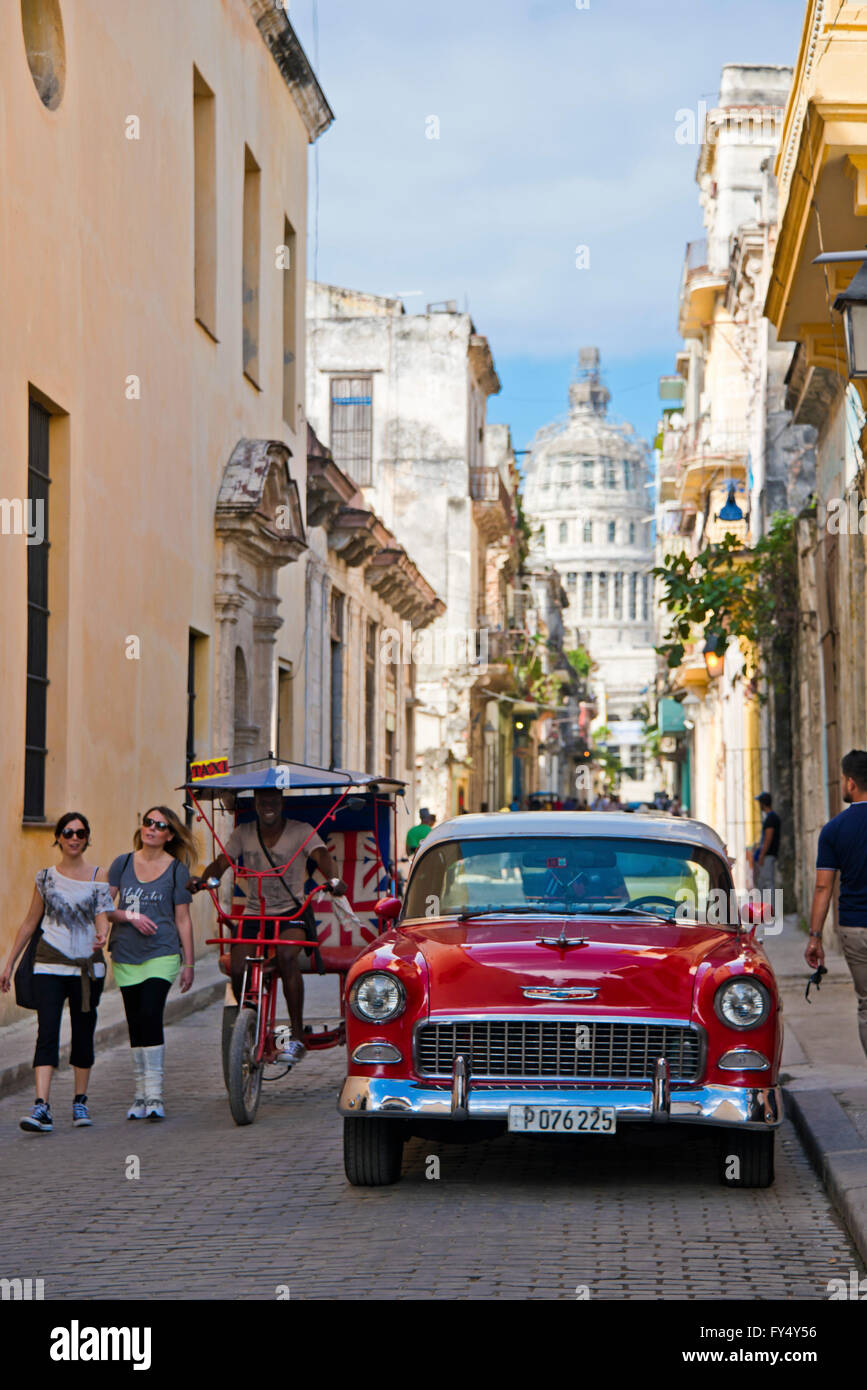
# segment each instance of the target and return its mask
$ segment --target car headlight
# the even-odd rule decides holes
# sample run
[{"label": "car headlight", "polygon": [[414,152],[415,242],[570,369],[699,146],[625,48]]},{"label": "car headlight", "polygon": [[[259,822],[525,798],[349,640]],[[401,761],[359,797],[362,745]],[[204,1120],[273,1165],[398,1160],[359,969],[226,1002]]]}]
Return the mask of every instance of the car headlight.
[{"label": "car headlight", "polygon": [[382,972],[372,972],[357,979],[351,988],[349,998],[350,1007],[357,1018],[366,1022],[383,1022],[391,1020],[403,1012],[406,1005],[406,992],[402,983],[395,975]]},{"label": "car headlight", "polygon": [[764,1022],[768,1015],[771,1002],[769,993],[765,986],[755,979],[739,977],[726,982],[717,990],[714,1005],[718,1017],[729,1026],[740,1029],[755,1027]]}]

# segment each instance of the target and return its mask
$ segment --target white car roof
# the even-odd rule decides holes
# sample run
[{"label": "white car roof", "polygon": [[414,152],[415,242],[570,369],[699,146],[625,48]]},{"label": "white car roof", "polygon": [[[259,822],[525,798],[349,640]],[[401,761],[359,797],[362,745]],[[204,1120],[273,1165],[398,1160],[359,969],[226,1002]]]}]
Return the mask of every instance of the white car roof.
[{"label": "white car roof", "polygon": [[419,853],[439,843],[459,838],[506,838],[512,836],[595,836],[633,838],[700,846],[726,857],[726,846],[718,834],[704,822],[655,812],[561,812],[504,812],[459,815],[435,827],[420,845]]}]

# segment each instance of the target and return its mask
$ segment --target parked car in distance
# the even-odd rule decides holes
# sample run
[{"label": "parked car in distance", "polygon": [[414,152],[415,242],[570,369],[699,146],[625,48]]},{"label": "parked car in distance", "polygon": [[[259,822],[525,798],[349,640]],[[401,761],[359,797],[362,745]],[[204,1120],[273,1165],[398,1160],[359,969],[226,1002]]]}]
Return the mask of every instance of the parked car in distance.
[{"label": "parked car in distance", "polygon": [[382,1185],[399,1179],[404,1141],[413,1134],[460,1141],[504,1132],[610,1136],[628,1124],[716,1125],[721,1133],[719,1178],[729,1186],[764,1187],[774,1180],[774,1132],[784,1116],[778,1074],[782,1043],[781,1005],[777,985],[751,913],[739,914],[724,844],[712,829],[696,821],[636,813],[537,812],[462,816],[433,829],[415,856],[403,901],[391,897],[376,905],[385,932],[353,963],[346,984],[348,1073],[340,1095],[346,1175],[354,1185]]}]

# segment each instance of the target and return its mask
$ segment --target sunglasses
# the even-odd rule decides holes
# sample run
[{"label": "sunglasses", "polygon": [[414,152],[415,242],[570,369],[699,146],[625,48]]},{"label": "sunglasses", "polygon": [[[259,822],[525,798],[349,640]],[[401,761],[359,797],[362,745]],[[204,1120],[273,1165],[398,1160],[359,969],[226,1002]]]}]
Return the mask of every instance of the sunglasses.
[{"label": "sunglasses", "polygon": [[60,833],[62,838],[69,840],[73,838],[80,839],[86,839],[88,835],[87,831],[83,829],[65,828]]},{"label": "sunglasses", "polygon": [[165,831],[171,828],[168,822],[145,816],[143,819],[143,826],[161,831]]}]

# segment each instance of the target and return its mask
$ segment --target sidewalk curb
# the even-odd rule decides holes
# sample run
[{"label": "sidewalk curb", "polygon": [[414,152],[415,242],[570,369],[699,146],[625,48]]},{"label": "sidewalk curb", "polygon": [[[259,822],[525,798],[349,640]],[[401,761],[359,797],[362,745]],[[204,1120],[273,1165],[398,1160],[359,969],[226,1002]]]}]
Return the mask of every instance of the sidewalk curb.
[{"label": "sidewalk curb", "polygon": [[[217,981],[212,980],[193,987],[187,994],[174,996],[167,1002],[164,1016],[166,1024],[171,1024],[197,1011],[208,1008],[225,994],[226,976],[221,976]],[[29,1083],[32,1078],[32,1047],[35,1036],[35,1031],[29,1041],[27,1059],[0,1067],[0,1098],[13,1093]],[[125,1017],[97,1025],[94,1039],[97,1050],[106,1049],[128,1041],[128,1031]],[[69,1070],[68,1061],[62,1054],[57,1072]]]},{"label": "sidewalk curb", "polygon": [[828,1089],[792,1091],[784,1087],[786,1109],[818,1174],[822,1179],[829,1196],[847,1228],[863,1261],[867,1264],[867,1147],[832,1092]]}]

